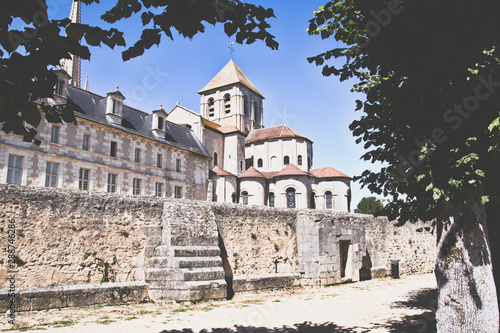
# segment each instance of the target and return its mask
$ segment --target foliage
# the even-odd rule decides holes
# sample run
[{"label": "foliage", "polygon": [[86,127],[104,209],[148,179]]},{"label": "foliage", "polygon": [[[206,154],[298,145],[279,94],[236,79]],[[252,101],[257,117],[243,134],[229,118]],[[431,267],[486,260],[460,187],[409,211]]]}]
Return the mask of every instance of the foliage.
[{"label": "foliage", "polygon": [[[69,19],[57,20],[50,20],[47,14],[48,8],[45,0],[20,0],[16,1],[1,1],[0,6],[0,120],[4,132],[22,135],[25,141],[41,144],[35,139],[36,129],[41,120],[41,113],[44,113],[47,120],[54,123],[67,122],[76,122],[71,107],[48,105],[46,99],[52,97],[57,78],[54,71],[59,65],[62,59],[70,59],[71,54],[89,60],[91,55],[89,47],[80,45],[80,40],[84,39],[89,46],[99,46],[103,44],[111,48],[126,45],[123,33],[113,28],[106,30],[84,24],[70,23]],[[182,36],[191,38],[198,33],[204,32],[204,22],[214,25],[219,22],[224,22],[225,33],[229,36],[236,34],[236,42],[249,44],[262,39],[271,49],[277,49],[278,44],[267,30],[269,26],[266,20],[275,16],[272,9],[266,9],[260,6],[226,0],[165,0],[161,1],[141,0],[119,0],[115,6],[101,17],[109,23],[128,18],[136,13],[141,13],[142,22],[145,27],[140,40],[122,53],[124,61],[143,54],[145,50],[160,43],[162,33],[173,39],[172,30],[176,30]],[[99,0],[81,0],[85,4],[99,3]]]},{"label": "foliage", "polygon": [[[366,160],[383,162],[387,166],[376,172],[367,170],[355,179],[375,193],[392,196],[392,200],[383,211],[391,218],[399,217],[400,222],[419,219],[428,220],[451,217],[456,209],[473,201],[497,200],[498,196],[499,135],[500,67],[498,43],[500,22],[494,18],[499,11],[500,3],[492,1],[446,1],[374,0],[369,2],[352,0],[330,1],[314,13],[314,18],[310,20],[309,33],[324,38],[332,37],[346,45],[307,59],[323,67],[323,75],[337,75],[341,80],[358,79],[352,90],[364,93],[367,100],[357,102],[357,110],[363,110],[364,114],[350,126],[358,144],[363,142],[367,152],[361,157]],[[340,65],[332,60],[337,58],[343,60]]]},{"label": "foliage", "polygon": [[358,204],[357,208],[353,211],[356,213],[366,214],[370,214],[374,215],[381,211],[383,209],[384,205],[383,205],[381,200],[375,197],[371,196],[369,197],[363,197]]}]

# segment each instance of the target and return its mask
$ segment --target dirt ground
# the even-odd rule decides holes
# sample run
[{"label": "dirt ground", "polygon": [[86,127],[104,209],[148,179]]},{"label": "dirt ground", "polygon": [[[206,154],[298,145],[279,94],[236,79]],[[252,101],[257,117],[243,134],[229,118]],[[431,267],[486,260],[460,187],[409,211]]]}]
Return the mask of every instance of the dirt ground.
[{"label": "dirt ground", "polygon": [[405,276],[400,279],[389,278],[320,288],[303,288],[291,290],[236,294],[233,300],[211,301],[196,303],[137,304],[114,306],[95,306],[83,308],[68,308],[17,314],[17,326],[12,328],[5,316],[0,325],[0,330],[32,332],[36,331],[88,333],[117,332],[191,333],[195,332],[216,333],[245,332],[265,333],[292,332],[324,333],[329,332],[435,332],[434,311],[437,303],[436,282],[433,274]]}]

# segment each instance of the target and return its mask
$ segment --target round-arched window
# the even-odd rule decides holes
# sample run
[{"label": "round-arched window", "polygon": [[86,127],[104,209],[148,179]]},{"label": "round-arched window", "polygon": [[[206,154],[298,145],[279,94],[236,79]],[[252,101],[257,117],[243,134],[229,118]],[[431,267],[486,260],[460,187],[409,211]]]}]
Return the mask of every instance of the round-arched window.
[{"label": "round-arched window", "polygon": [[333,207],[332,196],[332,192],[328,191],[326,192],[325,193],[325,201],[326,209],[332,209]]},{"label": "round-arched window", "polygon": [[290,160],[289,156],[284,156],[284,165],[286,165],[290,164]]},{"label": "round-arched window", "polygon": [[286,191],[287,208],[295,208],[296,206],[295,193],[295,189],[293,188],[288,188]]},{"label": "round-arched window", "polygon": [[213,117],[215,114],[214,109],[215,111],[215,102],[213,98],[210,98],[208,101],[209,117]]},{"label": "round-arched window", "polygon": [[231,112],[231,107],[230,96],[229,94],[225,94],[224,97],[225,112],[226,114]]},{"label": "round-arched window", "polygon": [[243,191],[241,195],[242,197],[242,202],[244,205],[248,205],[248,193],[249,192]]}]

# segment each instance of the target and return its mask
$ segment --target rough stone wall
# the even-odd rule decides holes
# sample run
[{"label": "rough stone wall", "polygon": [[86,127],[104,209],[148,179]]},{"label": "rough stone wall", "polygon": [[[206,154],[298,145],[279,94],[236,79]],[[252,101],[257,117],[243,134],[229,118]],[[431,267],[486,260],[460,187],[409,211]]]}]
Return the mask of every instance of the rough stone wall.
[{"label": "rough stone wall", "polygon": [[[26,188],[17,186],[0,185],[0,245],[3,249],[7,244],[7,233],[9,221],[14,220],[17,239],[15,246],[19,269],[16,275],[16,288],[39,287],[85,283],[144,281],[144,273],[145,251],[148,251],[147,227],[161,225],[162,213],[162,201],[152,197],[127,197],[97,193],[88,194],[84,192]],[[7,255],[4,251],[1,258],[0,277],[0,288],[6,288],[7,266]]]},{"label": "rough stone wall", "polygon": [[436,251],[436,234],[431,233],[432,227],[430,223],[419,222],[415,223],[407,222],[404,226],[400,227],[394,226],[392,229],[392,234],[387,243],[388,252],[387,255],[389,259],[400,259],[399,268],[401,274],[415,274],[433,272],[435,265]]},{"label": "rough stone wall", "polygon": [[[241,277],[288,273],[301,273],[303,281],[310,279],[306,284],[328,284],[342,281],[340,247],[347,245],[349,264],[342,268],[344,277],[359,280],[359,270],[370,258],[370,267],[384,267],[390,272],[390,259],[400,259],[400,274],[411,274],[433,271],[435,256],[435,237],[423,229],[426,225],[422,223],[396,227],[384,218],[374,218],[368,215],[341,213],[321,210],[287,209],[147,197],[131,197],[101,193],[33,188],[0,184],[0,247],[6,247],[10,220],[14,220],[17,238],[15,246],[19,270],[16,274],[16,288],[53,286],[88,283],[145,281],[144,271],[157,246],[217,246],[217,225],[227,254],[226,276]],[[0,257],[0,289],[7,288],[7,252]]]},{"label": "rough stone wall", "polygon": [[225,204],[212,204],[213,212],[221,233],[227,253],[233,276],[258,275],[277,273],[290,273],[297,271],[298,259],[296,240],[296,228],[297,210],[271,209],[266,207]]}]

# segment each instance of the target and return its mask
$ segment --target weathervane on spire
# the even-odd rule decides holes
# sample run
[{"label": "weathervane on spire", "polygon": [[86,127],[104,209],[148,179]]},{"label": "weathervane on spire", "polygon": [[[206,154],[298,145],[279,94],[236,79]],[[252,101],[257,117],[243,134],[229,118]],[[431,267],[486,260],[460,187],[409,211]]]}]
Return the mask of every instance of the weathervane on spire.
[{"label": "weathervane on spire", "polygon": [[234,42],[230,42],[230,46],[229,47],[231,54],[231,59],[233,59],[233,53],[235,52],[233,46]]}]

